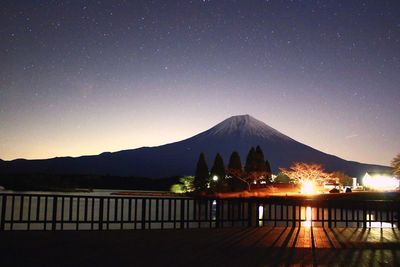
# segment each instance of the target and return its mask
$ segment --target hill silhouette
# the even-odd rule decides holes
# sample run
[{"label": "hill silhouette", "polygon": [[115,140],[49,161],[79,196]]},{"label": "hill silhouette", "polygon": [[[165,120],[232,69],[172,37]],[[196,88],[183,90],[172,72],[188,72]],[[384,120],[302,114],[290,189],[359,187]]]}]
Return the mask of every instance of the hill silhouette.
[{"label": "hill silhouette", "polygon": [[0,161],[0,173],[30,173],[96,175],[134,176],[158,178],[179,175],[193,175],[198,157],[201,152],[205,153],[209,166],[218,151],[221,154],[226,164],[232,151],[238,151],[244,161],[250,147],[259,145],[270,162],[273,172],[277,172],[279,167],[288,167],[294,162],[311,162],[323,164],[327,171],[342,171],[352,176],[360,176],[367,171],[386,171],[390,168],[385,166],[366,164],[345,160],[333,155],[327,154],[297,141],[283,134],[249,115],[232,116],[208,130],[187,139],[181,141],[154,147],[145,147],[115,152],[106,152],[98,155],[75,157],[63,157],[39,160],[27,160],[21,159],[9,161]]}]

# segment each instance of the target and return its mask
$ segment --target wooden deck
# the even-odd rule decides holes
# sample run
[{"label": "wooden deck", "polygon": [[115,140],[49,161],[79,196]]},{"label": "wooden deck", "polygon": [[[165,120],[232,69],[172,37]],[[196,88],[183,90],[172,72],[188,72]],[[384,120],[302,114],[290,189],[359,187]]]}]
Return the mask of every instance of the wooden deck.
[{"label": "wooden deck", "polygon": [[294,265],[343,266],[400,266],[400,230],[388,228],[384,229],[340,228],[329,229],[319,228],[275,228],[261,227],[259,228],[238,228],[216,229],[120,231],[57,231],[53,232],[29,231],[0,232],[0,252],[1,266],[290,266]]}]

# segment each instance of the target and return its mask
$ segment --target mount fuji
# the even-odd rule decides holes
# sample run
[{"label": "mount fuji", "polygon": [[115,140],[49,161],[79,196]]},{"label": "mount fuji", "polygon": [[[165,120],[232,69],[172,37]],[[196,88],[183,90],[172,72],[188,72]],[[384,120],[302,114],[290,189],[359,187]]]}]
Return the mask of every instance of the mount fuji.
[{"label": "mount fuji", "polygon": [[40,160],[28,160],[20,159],[9,161],[0,161],[0,173],[34,173],[57,174],[82,174],[149,177],[157,178],[178,175],[193,175],[198,157],[201,152],[205,153],[210,168],[217,151],[221,154],[226,165],[232,151],[238,151],[243,163],[251,146],[260,146],[264,152],[265,156],[270,162],[273,172],[277,172],[280,167],[288,167],[294,162],[310,162],[323,164],[327,171],[342,171],[351,176],[359,176],[368,171],[387,171],[389,167],[377,165],[366,164],[342,159],[336,156],[327,154],[292,139],[249,115],[232,116],[208,130],[182,141],[154,147],[145,147],[115,152],[106,152],[98,155],[75,157],[63,157]]}]

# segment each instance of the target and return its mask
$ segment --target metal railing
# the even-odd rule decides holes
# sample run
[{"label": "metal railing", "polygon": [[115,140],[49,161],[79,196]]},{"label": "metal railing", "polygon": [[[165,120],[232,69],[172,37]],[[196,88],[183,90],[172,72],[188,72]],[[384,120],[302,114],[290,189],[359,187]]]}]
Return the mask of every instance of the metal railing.
[{"label": "metal railing", "polygon": [[299,200],[282,198],[278,199],[271,198],[261,199],[251,198],[219,199],[172,197],[103,196],[34,194],[0,193],[0,231],[13,230],[98,230],[124,229],[128,230],[151,229],[170,229],[240,227],[275,226],[293,227],[300,226],[343,227],[400,227],[399,202],[386,200],[376,201],[356,201],[346,202],[334,200],[324,200],[306,199]]},{"label": "metal railing", "polygon": [[386,200],[345,200],[293,199],[281,199],[260,199],[254,200],[258,208],[257,213],[259,225],[280,226],[301,226],[336,227],[400,227],[400,204],[398,201]]}]

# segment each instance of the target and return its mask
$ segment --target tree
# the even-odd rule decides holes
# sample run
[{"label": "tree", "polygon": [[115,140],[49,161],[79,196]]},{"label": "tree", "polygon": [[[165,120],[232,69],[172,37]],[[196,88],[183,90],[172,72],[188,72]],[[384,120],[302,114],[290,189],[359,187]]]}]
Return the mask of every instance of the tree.
[{"label": "tree", "polygon": [[391,161],[391,166],[393,169],[393,174],[398,177],[400,177],[400,154],[397,154],[397,156],[393,158],[392,163]]},{"label": "tree", "polygon": [[194,191],[194,179],[196,179],[192,176],[185,176],[179,179],[183,186],[183,190],[186,192],[190,192]]},{"label": "tree", "polygon": [[331,177],[334,178],[338,179],[340,184],[346,186],[351,186],[352,184],[352,177],[349,176],[342,172],[336,171],[331,174]]},{"label": "tree", "polygon": [[234,151],[231,155],[229,161],[227,169],[227,174],[230,178],[229,183],[231,190],[235,191],[238,190],[242,190],[244,189],[243,185],[245,184],[248,189],[250,188],[250,184],[247,180],[243,178],[244,174],[241,161],[240,156],[238,152]]},{"label": "tree", "polygon": [[270,164],[268,160],[265,161],[266,169],[267,177],[266,177],[268,181],[271,181],[272,177],[272,172]]},{"label": "tree", "polygon": [[218,189],[222,189],[222,187],[224,183],[226,174],[225,169],[224,163],[222,158],[220,154],[218,153],[217,153],[215,158],[214,163],[211,169],[210,173],[212,181],[212,184],[215,184],[217,188]]},{"label": "tree", "polygon": [[267,171],[266,162],[265,164],[264,154],[260,146],[257,146],[255,152],[254,160],[255,162],[255,171],[261,172],[265,172]]},{"label": "tree", "polygon": [[242,172],[242,165],[239,153],[236,151],[235,151],[231,154],[228,165],[228,170],[233,170]]},{"label": "tree", "polygon": [[180,194],[185,193],[192,192],[195,190],[194,185],[194,183],[195,177],[191,176],[186,176],[179,179],[179,181],[181,183],[175,184],[173,184],[170,189],[171,192]]},{"label": "tree", "polygon": [[255,170],[256,169],[255,164],[255,159],[256,155],[255,154],[255,150],[252,146],[248,153],[246,159],[246,161],[244,169],[246,173],[249,173]]},{"label": "tree", "polygon": [[199,157],[199,159],[197,163],[195,176],[194,181],[194,187],[196,191],[204,191],[207,189],[207,185],[209,177],[209,172],[208,167],[206,162],[204,153],[201,153]]},{"label": "tree", "polygon": [[276,183],[288,183],[290,182],[290,178],[285,174],[281,172],[279,172],[274,181]]},{"label": "tree", "polygon": [[268,160],[265,161],[266,167],[266,169],[267,173],[273,174],[272,173],[270,164]]},{"label": "tree", "polygon": [[245,172],[246,176],[245,179],[250,183],[259,181],[260,179],[264,179],[269,180],[268,178],[269,176],[267,172],[267,167],[266,163],[264,159],[264,155],[262,150],[258,145],[255,150],[253,146],[252,148],[250,149],[246,159]]},{"label": "tree", "polygon": [[297,184],[303,184],[307,182],[310,182],[318,184],[322,184],[325,180],[325,179],[330,178],[330,174],[326,173],[323,168],[321,164],[307,163],[295,163],[288,169],[281,168],[281,172],[289,177],[291,182]]}]

